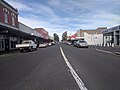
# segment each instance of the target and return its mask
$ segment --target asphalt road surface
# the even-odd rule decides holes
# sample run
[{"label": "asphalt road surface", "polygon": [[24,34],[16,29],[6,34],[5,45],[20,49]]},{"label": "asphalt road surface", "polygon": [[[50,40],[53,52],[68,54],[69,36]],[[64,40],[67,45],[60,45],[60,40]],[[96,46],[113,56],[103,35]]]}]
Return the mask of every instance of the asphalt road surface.
[{"label": "asphalt road surface", "polygon": [[84,48],[77,48],[72,46],[64,45],[58,45],[58,44],[53,46],[45,48],[41,48],[36,51],[24,53],[20,53],[16,52],[17,53],[1,56],[0,57],[0,90],[80,90],[80,88],[78,84],[72,74],[70,69],[67,65],[61,53],[60,47],[62,47],[62,49],[67,59],[71,65],[74,70],[82,81],[87,89],[90,90],[120,90],[120,57],[118,56],[113,55],[96,51],[94,47]]}]

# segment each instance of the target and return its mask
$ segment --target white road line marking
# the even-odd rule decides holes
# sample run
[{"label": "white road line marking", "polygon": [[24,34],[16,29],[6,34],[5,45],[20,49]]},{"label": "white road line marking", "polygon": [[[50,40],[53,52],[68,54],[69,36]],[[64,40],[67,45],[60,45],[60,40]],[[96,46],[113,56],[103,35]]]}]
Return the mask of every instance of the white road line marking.
[{"label": "white road line marking", "polygon": [[62,49],[62,47],[60,47],[60,50],[63,57],[66,63],[69,68],[71,73],[75,80],[81,90],[88,90],[85,86],[83,82],[73,68],[66,57]]}]

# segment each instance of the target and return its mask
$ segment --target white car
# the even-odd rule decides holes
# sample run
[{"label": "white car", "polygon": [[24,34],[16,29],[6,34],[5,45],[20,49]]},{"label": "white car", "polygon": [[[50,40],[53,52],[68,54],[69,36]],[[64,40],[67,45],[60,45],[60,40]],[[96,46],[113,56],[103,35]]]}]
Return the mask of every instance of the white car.
[{"label": "white car", "polygon": [[20,52],[26,51],[30,51],[37,50],[37,44],[36,44],[31,40],[24,40],[24,42],[23,40],[21,44],[17,44],[16,47],[17,48],[21,51]]},{"label": "white car", "polygon": [[88,45],[86,41],[82,40],[78,40],[76,43],[76,46],[79,47],[83,47],[88,48]]},{"label": "white car", "polygon": [[72,43],[71,42],[67,42],[67,45],[72,45]]},{"label": "white car", "polygon": [[39,46],[40,48],[47,47],[47,44],[45,43],[41,43],[43,44],[39,44]]},{"label": "white car", "polygon": [[50,41],[48,45],[51,46],[52,44]]}]

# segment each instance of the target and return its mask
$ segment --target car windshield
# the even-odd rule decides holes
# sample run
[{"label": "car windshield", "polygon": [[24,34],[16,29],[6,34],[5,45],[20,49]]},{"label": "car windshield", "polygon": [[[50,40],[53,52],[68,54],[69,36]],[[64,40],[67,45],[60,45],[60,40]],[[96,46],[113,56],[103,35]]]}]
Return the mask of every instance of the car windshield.
[{"label": "car windshield", "polygon": [[79,41],[79,43],[86,43],[86,41]]}]

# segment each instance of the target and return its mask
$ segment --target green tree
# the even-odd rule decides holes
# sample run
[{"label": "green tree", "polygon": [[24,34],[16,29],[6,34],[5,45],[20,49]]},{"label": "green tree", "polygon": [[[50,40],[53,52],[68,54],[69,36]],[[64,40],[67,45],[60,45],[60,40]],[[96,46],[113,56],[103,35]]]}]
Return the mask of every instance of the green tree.
[{"label": "green tree", "polygon": [[55,32],[53,35],[55,41],[59,42],[59,37]]},{"label": "green tree", "polygon": [[62,40],[65,41],[67,40],[67,31],[65,31],[62,35]]}]

